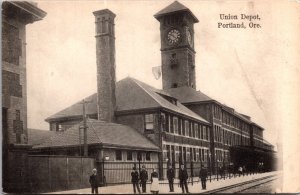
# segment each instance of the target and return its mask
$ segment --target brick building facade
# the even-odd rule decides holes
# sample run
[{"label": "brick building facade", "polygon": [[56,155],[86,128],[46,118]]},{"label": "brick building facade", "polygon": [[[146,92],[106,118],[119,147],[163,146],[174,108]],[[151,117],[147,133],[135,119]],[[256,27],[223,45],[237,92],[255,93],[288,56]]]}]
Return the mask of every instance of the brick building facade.
[{"label": "brick building facade", "polygon": [[28,149],[27,114],[26,63],[26,25],[43,19],[47,13],[40,9],[34,3],[24,2],[12,2],[6,1],[2,3],[2,86],[2,130],[3,140],[2,148],[3,154],[3,187],[5,192],[22,190],[25,188],[26,178],[26,161]]}]

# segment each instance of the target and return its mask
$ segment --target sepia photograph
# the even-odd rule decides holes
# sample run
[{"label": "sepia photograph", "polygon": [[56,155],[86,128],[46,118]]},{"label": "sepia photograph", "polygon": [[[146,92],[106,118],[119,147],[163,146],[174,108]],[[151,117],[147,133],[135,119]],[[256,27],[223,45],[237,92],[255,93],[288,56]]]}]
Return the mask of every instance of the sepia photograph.
[{"label": "sepia photograph", "polygon": [[2,1],[2,37],[1,62],[2,146],[1,189],[3,193],[38,194],[203,194],[234,193],[300,193],[299,113],[300,107],[299,95],[300,75],[299,51],[300,41],[300,1],[232,0],[160,0],[156,1],[146,0],[56,0],[37,0],[33,1]]}]

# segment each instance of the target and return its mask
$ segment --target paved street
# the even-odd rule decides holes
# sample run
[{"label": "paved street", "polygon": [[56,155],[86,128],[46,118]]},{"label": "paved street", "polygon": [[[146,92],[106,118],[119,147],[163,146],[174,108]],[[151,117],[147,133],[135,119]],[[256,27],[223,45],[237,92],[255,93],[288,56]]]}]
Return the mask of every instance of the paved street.
[{"label": "paved street", "polygon": [[[215,180],[211,182],[207,181],[207,190],[201,190],[201,184],[202,183],[198,182],[198,178],[195,178],[195,181],[193,185],[189,183],[189,189],[190,193],[204,193],[210,190],[212,190],[220,188],[231,185],[237,184],[242,182],[251,181],[251,180],[260,178],[272,175],[279,174],[279,172],[267,172],[269,173],[264,173],[252,175],[237,177],[229,179],[224,179],[217,181]],[[99,188],[99,193],[102,194],[132,194],[133,192],[132,185],[130,184],[126,184],[122,185],[119,185],[103,187]],[[67,191],[54,192],[51,194],[84,194],[91,193],[91,192],[90,188],[86,188],[84,189],[73,190]],[[173,194],[169,192],[168,184],[160,184],[160,189],[159,193],[168,193]],[[177,183],[174,185],[175,191],[174,193],[180,193],[182,192]],[[147,193],[150,193],[150,185],[151,184],[147,185]],[[252,191],[247,191],[250,192]]]}]

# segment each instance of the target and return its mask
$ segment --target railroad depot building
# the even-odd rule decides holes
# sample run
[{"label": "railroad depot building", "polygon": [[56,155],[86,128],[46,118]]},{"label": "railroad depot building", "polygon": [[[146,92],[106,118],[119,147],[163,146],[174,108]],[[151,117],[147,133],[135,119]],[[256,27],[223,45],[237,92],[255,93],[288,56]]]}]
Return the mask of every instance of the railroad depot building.
[{"label": "railroad depot building", "polygon": [[[263,138],[263,128],[252,121],[250,117],[239,113],[232,108],[209,97],[202,92],[196,90],[194,35],[194,24],[200,22],[193,13],[185,6],[176,1],[171,4],[153,16],[160,22],[162,73],[162,81],[163,89],[157,89],[145,83],[129,77],[116,82],[115,73],[116,69],[115,58],[115,26],[114,22],[115,14],[107,9],[94,12],[96,28],[97,80],[97,93],[85,98],[85,111],[88,118],[88,155],[102,160],[106,154],[111,162],[121,161],[128,162],[136,162],[138,154],[142,154],[142,161],[157,162],[160,178],[165,177],[164,170],[166,162],[178,167],[180,163],[185,163],[188,167],[190,162],[215,167],[220,163],[227,164],[231,161],[230,148],[234,146],[243,146],[260,150],[273,150],[273,146],[265,142]],[[43,142],[34,143],[32,152],[40,154],[53,154],[80,155],[79,138],[79,132],[83,116],[82,101],[80,101],[47,118],[50,128],[49,138],[43,134]],[[38,133],[33,130],[32,135]]]}]

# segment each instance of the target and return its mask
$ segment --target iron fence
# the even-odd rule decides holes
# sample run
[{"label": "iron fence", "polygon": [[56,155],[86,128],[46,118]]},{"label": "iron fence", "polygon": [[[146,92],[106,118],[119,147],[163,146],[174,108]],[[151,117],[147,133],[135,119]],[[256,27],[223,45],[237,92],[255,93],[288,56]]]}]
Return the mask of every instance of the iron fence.
[{"label": "iron fence", "polygon": [[[167,177],[167,171],[170,165],[173,167],[175,174],[175,179],[174,184],[179,183],[178,175],[179,176],[180,163],[175,163],[171,164],[167,162],[163,162],[161,170],[159,167],[159,162],[140,162],[136,161],[128,162],[109,162],[101,161],[96,163],[97,168],[101,177],[100,180],[100,185],[122,184],[126,184],[131,183],[131,176],[132,168],[135,167],[137,171],[141,171],[143,165],[148,173],[148,182],[150,182],[150,176],[154,168],[159,174],[161,179],[159,184],[168,184]],[[258,172],[251,172],[247,171],[239,172],[237,167],[230,166],[229,164],[224,164],[217,166],[209,166],[209,163],[203,162],[186,162],[185,167],[187,170],[189,177],[188,182],[192,184],[199,182],[199,175],[202,165],[207,169],[208,174],[207,181],[219,180],[223,180],[246,175],[250,174],[254,174]]]}]

